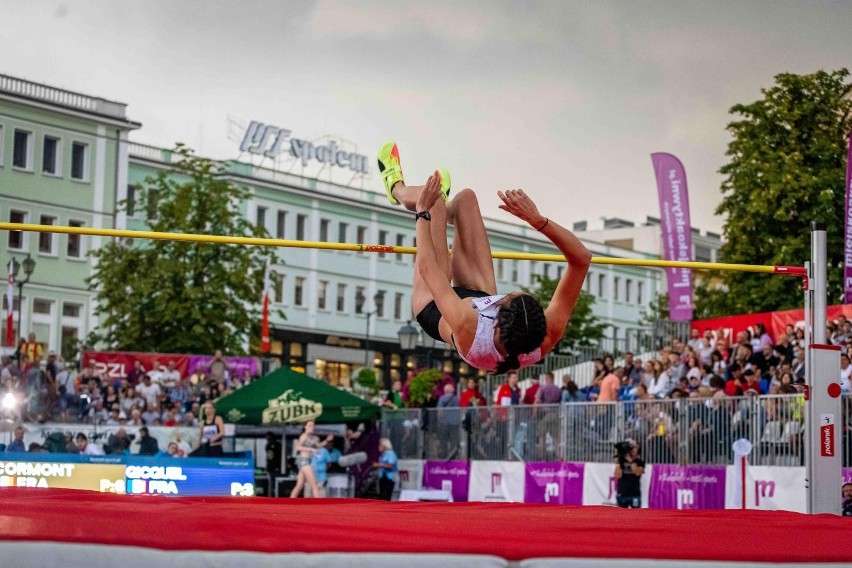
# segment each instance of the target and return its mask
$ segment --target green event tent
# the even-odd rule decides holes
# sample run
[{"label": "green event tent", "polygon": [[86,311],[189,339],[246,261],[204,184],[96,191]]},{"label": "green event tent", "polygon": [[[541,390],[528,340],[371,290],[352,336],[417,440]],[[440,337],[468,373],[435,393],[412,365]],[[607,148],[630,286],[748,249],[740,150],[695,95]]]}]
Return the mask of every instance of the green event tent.
[{"label": "green event tent", "polygon": [[377,416],[380,409],[375,405],[304,374],[283,367],[218,400],[215,405],[218,413],[229,423],[248,425],[302,423],[313,420],[318,423],[338,423],[368,420]]}]

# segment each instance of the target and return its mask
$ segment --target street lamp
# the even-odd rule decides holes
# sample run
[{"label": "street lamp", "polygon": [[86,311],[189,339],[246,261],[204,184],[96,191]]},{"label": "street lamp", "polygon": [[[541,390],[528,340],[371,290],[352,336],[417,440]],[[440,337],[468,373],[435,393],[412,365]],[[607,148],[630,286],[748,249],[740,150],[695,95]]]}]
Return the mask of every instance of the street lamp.
[{"label": "street lamp", "polygon": [[416,349],[419,334],[417,329],[411,325],[410,319],[403,327],[398,330],[398,335],[401,351],[406,352],[410,352]]},{"label": "street lamp", "polygon": [[[373,311],[365,313],[366,317],[365,350],[365,368],[371,368],[369,361],[370,320],[371,316],[379,312],[379,304],[383,301],[384,291],[378,291],[373,295],[374,307]],[[366,301],[365,296],[359,290],[356,296],[356,312],[361,312]]]},{"label": "street lamp", "polygon": [[[22,294],[24,285],[30,281],[30,278],[34,271],[36,262],[28,252],[28,254],[21,264],[14,256],[12,259],[12,273],[13,281],[17,283],[19,291],[18,298],[19,305],[18,308],[18,336],[22,336],[21,324],[22,326]],[[19,271],[22,266],[26,277],[26,278],[19,281],[18,278]]]}]

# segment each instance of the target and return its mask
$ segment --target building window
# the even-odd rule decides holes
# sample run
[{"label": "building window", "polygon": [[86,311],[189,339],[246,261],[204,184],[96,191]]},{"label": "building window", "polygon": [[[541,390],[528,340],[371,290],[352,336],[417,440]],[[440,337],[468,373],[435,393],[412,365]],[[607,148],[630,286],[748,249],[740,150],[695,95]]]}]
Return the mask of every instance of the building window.
[{"label": "building window", "polygon": [[356,238],[358,244],[365,244],[367,239],[367,227],[363,226],[358,226],[357,231],[357,240]]},{"label": "building window", "polygon": [[283,292],[284,276],[274,271],[271,275],[271,281],[273,288],[273,302],[278,304],[283,303]]},{"label": "building window", "polygon": [[28,170],[32,170],[32,133],[24,130],[14,129],[13,152],[13,167]]},{"label": "building window", "polygon": [[613,293],[613,300],[616,301],[620,301],[620,295],[619,297],[620,289],[620,278],[615,276],[614,280]]},{"label": "building window", "polygon": [[598,277],[598,297],[602,298],[605,296],[606,286],[606,275],[601,273]]},{"label": "building window", "polygon": [[[396,234],[396,247],[400,247],[404,246],[405,234]],[[400,262],[404,261],[402,253],[397,252],[395,256],[396,260]]]},{"label": "building window", "polygon": [[327,281],[319,280],[317,288],[317,305],[318,309],[325,310],[327,307],[327,291],[329,282]]},{"label": "building window", "polygon": [[33,299],[32,313],[37,314],[50,315],[52,307],[52,301],[44,299]]},{"label": "building window", "polygon": [[305,240],[306,229],[307,219],[307,215],[297,215],[296,240]]},{"label": "building window", "polygon": [[[68,234],[67,249],[66,253],[69,258],[81,258],[82,254],[81,241],[81,235],[77,234]],[[69,227],[82,227],[85,225],[80,221],[69,220]]]},{"label": "building window", "polygon": [[60,140],[56,137],[45,135],[43,141],[43,149],[42,172],[49,175],[59,175],[61,170],[60,159]]},{"label": "building window", "polygon": [[[388,231],[379,230],[379,245],[386,245],[387,243]],[[386,256],[385,252],[380,252],[378,256],[380,257],[378,258],[385,258]]]},{"label": "building window", "polygon": [[72,360],[74,352],[77,352],[77,345],[79,338],[79,330],[75,327],[69,327],[63,326],[61,329],[61,355],[67,360]]},{"label": "building window", "polygon": [[256,212],[256,225],[260,228],[265,228],[266,224],[266,218],[267,208],[262,206],[258,206]]},{"label": "building window", "polygon": [[155,189],[149,189],[147,199],[147,217],[149,221],[155,221],[158,217],[159,190]]},{"label": "building window", "polygon": [[694,245],[695,255],[695,260],[699,262],[712,262],[712,255],[711,250],[709,247],[701,245]]},{"label": "building window", "polygon": [[62,314],[64,317],[79,318],[82,308],[82,304],[64,302],[62,309]]},{"label": "building window", "polygon": [[[54,234],[45,232],[41,232],[39,235],[39,252],[45,254],[54,254],[54,249],[53,244],[54,238]],[[40,218],[40,225],[54,225],[57,218],[50,216],[42,215]]]},{"label": "building window", "polygon": [[277,210],[276,227],[276,238],[281,239],[285,239],[286,215],[286,211]]},{"label": "building window", "polygon": [[326,219],[320,219],[320,227],[319,242],[329,242],[329,231],[330,221]]},{"label": "building window", "polygon": [[297,277],[295,278],[294,299],[294,306],[303,306],[303,297],[305,277]]},{"label": "building window", "polygon": [[71,178],[84,181],[88,179],[88,144],[77,142],[72,142],[71,169]]},{"label": "building window", "polygon": [[346,284],[338,284],[337,289],[336,308],[339,313],[345,311],[345,304]]},{"label": "building window", "polygon": [[633,281],[629,279],[628,278],[625,282],[625,302],[629,304],[631,299],[632,293]]},{"label": "building window", "polygon": [[375,298],[374,297],[375,303],[375,308],[377,317],[384,317],[384,304],[385,292],[379,289]]},{"label": "building window", "polygon": [[129,184],[127,187],[127,197],[125,203],[125,208],[127,216],[132,216],[135,214],[136,206],[136,200],[137,186],[134,184]]},{"label": "building window", "polygon": [[[364,296],[365,287],[361,286],[356,286],[356,292],[355,297]],[[356,305],[355,314],[359,314],[363,313],[363,305],[359,305],[356,300],[355,307]]]},{"label": "building window", "polygon": [[642,282],[637,282],[637,304],[642,305],[643,301],[643,290],[644,286]]},{"label": "building window", "polygon": [[543,276],[546,278],[550,278],[550,264],[546,263],[543,263]]},{"label": "building window", "polygon": [[347,243],[348,224],[340,222],[338,229],[338,243]]},{"label": "building window", "polygon": [[403,293],[395,293],[394,304],[394,320],[402,320],[402,313]]},{"label": "building window", "polygon": [[513,259],[512,264],[512,275],[511,282],[515,283],[519,282],[518,267],[518,261]]},{"label": "building window", "polygon": [[0,166],[4,166],[4,154],[5,156],[4,147],[5,133],[4,126],[0,123]]},{"label": "building window", "polygon": [[557,266],[557,270],[556,279],[561,279],[564,270],[564,266],[560,264],[560,265]]},{"label": "building window", "polygon": [[497,280],[501,280],[500,281],[504,280],[504,260],[502,259],[497,259]]},{"label": "building window", "polygon": [[[8,248],[20,250],[24,248],[24,233],[21,231],[10,231],[8,234]],[[10,223],[19,223],[21,224],[26,223],[27,214],[23,212],[12,210],[10,213]]]}]

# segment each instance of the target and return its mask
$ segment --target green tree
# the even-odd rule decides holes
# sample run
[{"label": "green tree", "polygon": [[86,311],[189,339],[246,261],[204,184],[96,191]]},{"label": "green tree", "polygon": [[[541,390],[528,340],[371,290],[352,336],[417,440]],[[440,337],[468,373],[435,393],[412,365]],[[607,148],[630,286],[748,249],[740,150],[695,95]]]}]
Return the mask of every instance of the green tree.
[{"label": "green tree", "polygon": [[[89,340],[120,350],[153,351],[171,353],[211,353],[218,349],[234,354],[245,352],[248,338],[259,329],[258,321],[266,258],[272,258],[272,251],[254,247],[157,240],[129,243],[113,241],[90,253],[97,259],[97,265],[87,284],[96,294],[96,313],[100,318],[100,327]],[[266,230],[251,224],[241,216],[237,208],[249,198],[248,190],[223,179],[221,165],[196,156],[191,149],[179,144],[173,152],[177,159],[172,170],[147,178],[138,192],[140,209],[148,211],[148,223],[152,231],[217,235],[266,237]]]},{"label": "green tree", "polygon": [[[810,222],[824,222],[828,230],[828,267],[829,303],[839,302],[842,292],[844,180],[847,137],[852,127],[852,101],[847,69],[831,72],[820,71],[809,75],[781,74],[775,77],[775,86],[762,90],[763,98],[752,103],[735,105],[730,112],[738,117],[726,127],[733,136],[727,151],[729,162],[719,170],[725,177],[721,189],[723,197],[715,213],[726,216],[724,227],[725,240],[721,252],[722,262],[755,264],[800,265],[810,257]],[[721,277],[722,291],[706,285],[697,288],[697,313],[704,317],[795,308],[802,304],[802,282],[796,278],[726,271]]]},{"label": "green tree", "polygon": [[[569,322],[562,339],[553,352],[564,354],[572,352],[576,347],[594,345],[603,338],[607,324],[601,323],[591,310],[596,300],[594,296],[586,292],[582,291],[575,307],[571,314]],[[524,288],[524,291],[537,298],[541,305],[546,309],[550,302],[559,280],[536,274],[533,278],[534,289]]]}]

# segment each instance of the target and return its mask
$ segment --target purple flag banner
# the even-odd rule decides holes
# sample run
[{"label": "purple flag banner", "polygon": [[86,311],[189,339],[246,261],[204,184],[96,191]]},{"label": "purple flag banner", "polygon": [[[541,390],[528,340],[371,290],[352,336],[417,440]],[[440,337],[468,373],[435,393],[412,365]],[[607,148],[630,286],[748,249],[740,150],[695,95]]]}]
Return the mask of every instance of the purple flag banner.
[{"label": "purple flag banner", "polygon": [[[223,357],[226,363],[231,378],[242,378],[247,370],[252,377],[260,375],[260,366],[258,358],[248,357]],[[209,368],[210,364],[213,360],[213,356],[201,355],[191,355],[189,358],[189,368],[188,373],[191,375],[196,369],[200,368],[206,372]]]},{"label": "purple flag banner", "polygon": [[844,265],[844,304],[852,304],[852,132],[850,132],[847,160],[846,185],[845,208],[845,230],[844,234],[845,238]]},{"label": "purple flag banner", "polygon": [[[663,255],[665,260],[688,261],[692,260],[692,250],[691,227],[686,176],[683,165],[675,156],[665,153],[653,153],[652,159],[657,185],[660,208]],[[668,287],[670,319],[676,321],[688,321],[692,319],[693,306],[691,269],[683,268],[666,268]]]},{"label": "purple flag banner", "polygon": [[453,502],[466,502],[468,498],[468,493],[470,470],[470,463],[466,461],[431,461],[427,460],[424,465],[423,480],[423,488],[449,491],[453,495]]},{"label": "purple flag banner", "polygon": [[653,464],[649,495],[649,509],[725,509],[726,466],[684,466],[661,464]]},{"label": "purple flag banner", "polygon": [[842,474],[842,482],[843,484],[848,483],[852,483],[852,468],[843,468],[841,472]]},{"label": "purple flag banner", "polygon": [[527,462],[525,470],[525,486],[524,503],[545,503],[565,505],[583,505],[584,463],[552,462]]}]

